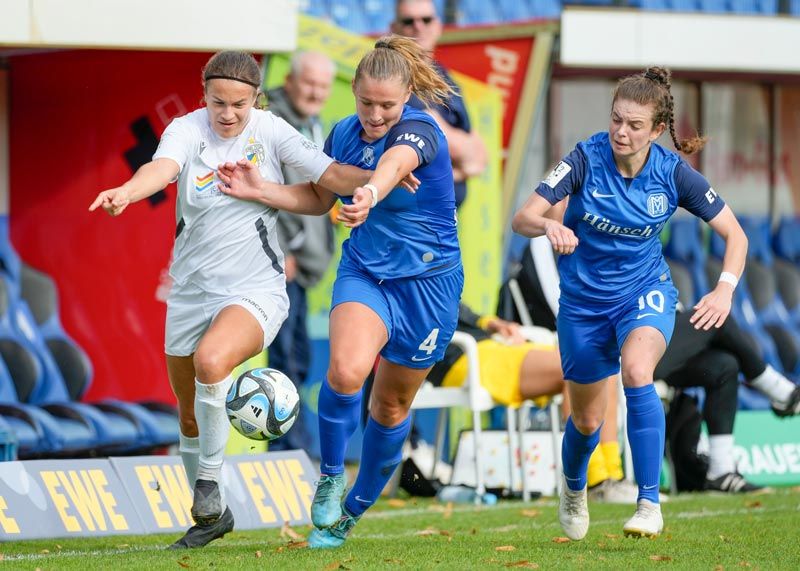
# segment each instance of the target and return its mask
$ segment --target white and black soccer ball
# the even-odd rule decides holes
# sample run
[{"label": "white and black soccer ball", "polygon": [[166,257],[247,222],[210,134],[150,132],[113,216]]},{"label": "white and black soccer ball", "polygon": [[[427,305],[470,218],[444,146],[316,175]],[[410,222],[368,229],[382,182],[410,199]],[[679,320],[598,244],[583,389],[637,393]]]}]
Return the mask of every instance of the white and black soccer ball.
[{"label": "white and black soccer ball", "polygon": [[245,372],[231,385],[226,400],[226,407],[229,421],[237,431],[248,438],[256,440],[273,440],[287,433],[297,418],[299,411],[299,395],[293,382],[283,373],[275,369],[267,368],[257,368]]}]

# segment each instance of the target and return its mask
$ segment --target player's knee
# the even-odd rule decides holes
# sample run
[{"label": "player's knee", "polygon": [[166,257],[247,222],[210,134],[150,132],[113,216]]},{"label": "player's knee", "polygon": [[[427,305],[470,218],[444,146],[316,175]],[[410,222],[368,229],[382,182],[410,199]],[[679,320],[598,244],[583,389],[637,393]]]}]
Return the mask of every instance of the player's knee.
[{"label": "player's knee", "polygon": [[179,426],[181,434],[189,437],[193,437],[199,434],[195,417],[193,411],[192,411],[191,415],[186,414],[182,409],[179,409]]},{"label": "player's knee", "polygon": [[392,427],[398,425],[408,416],[411,403],[399,398],[378,398],[373,394],[371,405],[371,416],[380,424],[387,427]]},{"label": "player's knee", "polygon": [[328,375],[328,385],[335,391],[341,394],[353,394],[359,391],[370,371],[369,367],[359,366],[358,364],[340,359],[333,358],[329,366]]},{"label": "player's knee", "polygon": [[201,382],[210,383],[214,383],[220,381],[229,375],[232,369],[229,359],[225,352],[215,347],[205,347],[201,345],[195,353],[193,359],[197,379]]},{"label": "player's knee", "polygon": [[573,411],[571,415],[572,417],[572,421],[578,431],[582,434],[587,435],[592,434],[597,431],[601,427],[603,420],[602,415],[598,415],[587,412],[581,412]]},{"label": "player's knee", "polygon": [[649,384],[653,382],[653,372],[652,368],[645,364],[639,363],[633,363],[623,366],[622,373],[622,378],[624,386],[629,387],[640,387]]}]

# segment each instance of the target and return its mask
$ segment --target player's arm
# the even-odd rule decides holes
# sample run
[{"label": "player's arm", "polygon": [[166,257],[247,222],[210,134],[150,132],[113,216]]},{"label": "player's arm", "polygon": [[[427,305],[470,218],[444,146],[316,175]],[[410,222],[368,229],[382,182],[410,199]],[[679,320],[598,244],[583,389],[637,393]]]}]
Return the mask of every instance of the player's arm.
[{"label": "player's arm", "polygon": [[157,158],[139,168],[129,180],[120,186],[100,192],[90,206],[88,211],[93,211],[100,207],[112,216],[117,216],[123,212],[128,205],[146,198],[165,188],[169,183],[177,177],[180,171],[180,166],[174,160],[167,158]]},{"label": "player's arm", "polygon": [[220,191],[230,196],[243,200],[257,202],[269,207],[298,214],[319,215],[328,212],[337,199],[336,195],[322,187],[311,183],[301,183],[289,185],[274,183],[264,180],[257,166],[244,158],[235,163],[230,162],[219,165],[217,175],[222,182],[218,187]]}]

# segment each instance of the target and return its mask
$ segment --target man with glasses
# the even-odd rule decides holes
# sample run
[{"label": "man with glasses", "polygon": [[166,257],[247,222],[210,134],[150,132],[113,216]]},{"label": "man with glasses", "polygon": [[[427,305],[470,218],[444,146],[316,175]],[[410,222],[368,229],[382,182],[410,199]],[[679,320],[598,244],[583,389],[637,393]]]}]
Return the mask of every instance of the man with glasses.
[{"label": "man with glasses", "polygon": [[[477,133],[472,132],[469,117],[460,91],[444,67],[440,63],[433,61],[440,74],[454,89],[456,93],[443,104],[428,108],[418,98],[412,94],[409,104],[420,109],[425,109],[434,117],[447,138],[449,147],[455,185],[456,207],[460,206],[466,195],[466,181],[469,177],[479,175],[486,168],[487,156],[485,146]],[[432,0],[397,0],[395,19],[391,26],[391,31],[396,34],[413,38],[426,50],[433,55],[437,43],[442,33],[442,24]]]}]

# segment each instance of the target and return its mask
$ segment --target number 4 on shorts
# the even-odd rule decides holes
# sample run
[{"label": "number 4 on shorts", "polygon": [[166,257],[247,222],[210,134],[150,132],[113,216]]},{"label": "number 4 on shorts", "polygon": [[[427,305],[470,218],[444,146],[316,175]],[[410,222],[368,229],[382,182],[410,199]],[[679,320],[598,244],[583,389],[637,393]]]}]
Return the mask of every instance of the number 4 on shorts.
[{"label": "number 4 on shorts", "polygon": [[439,332],[439,328],[435,328],[431,330],[431,331],[422,343],[419,345],[418,350],[423,351],[430,355],[436,350],[437,346],[436,344]]}]

